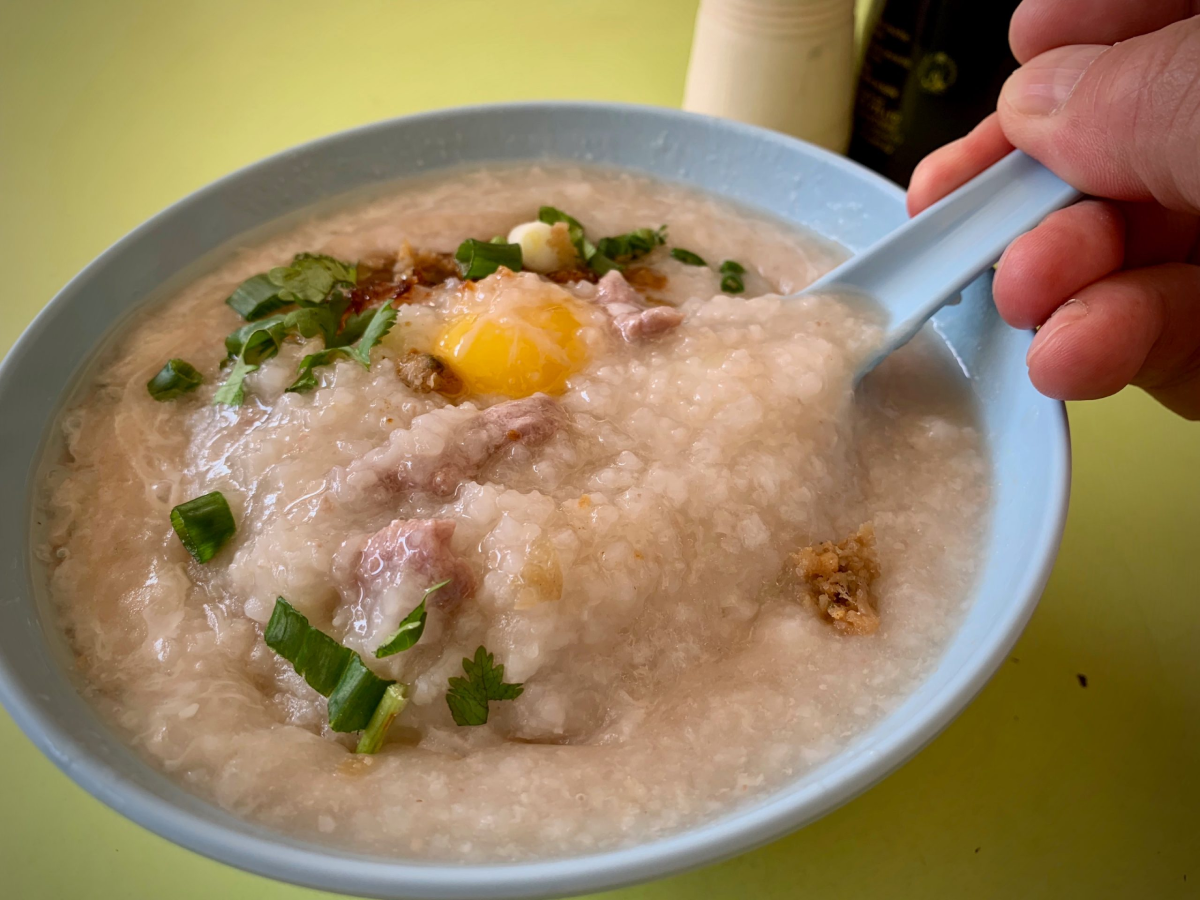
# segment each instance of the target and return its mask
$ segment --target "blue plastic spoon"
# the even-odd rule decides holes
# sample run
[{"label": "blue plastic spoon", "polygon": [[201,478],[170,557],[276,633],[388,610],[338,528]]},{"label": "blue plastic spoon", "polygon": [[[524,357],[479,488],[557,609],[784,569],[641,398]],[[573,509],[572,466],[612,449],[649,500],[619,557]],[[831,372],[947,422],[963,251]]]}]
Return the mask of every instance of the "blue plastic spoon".
[{"label": "blue plastic spoon", "polygon": [[804,292],[842,292],[869,297],[881,306],[887,315],[884,338],[877,352],[867,358],[858,371],[856,381],[873,369],[886,356],[909,341],[929,318],[982,272],[995,263],[1010,242],[1039,223],[1047,214],[1075,202],[1081,195],[1038,162],[1016,150],[984,172],[809,286]]}]

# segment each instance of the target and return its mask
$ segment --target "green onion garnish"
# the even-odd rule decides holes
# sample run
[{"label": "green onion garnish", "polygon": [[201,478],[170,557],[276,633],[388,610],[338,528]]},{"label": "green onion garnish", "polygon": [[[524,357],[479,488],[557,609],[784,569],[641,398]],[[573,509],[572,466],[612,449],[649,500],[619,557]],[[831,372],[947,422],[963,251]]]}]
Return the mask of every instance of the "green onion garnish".
[{"label": "green onion garnish", "polygon": [[328,708],[330,727],[336,732],[354,732],[366,729],[387,688],[396,682],[380,678],[367,667],[359,655],[354,653],[329,696]]},{"label": "green onion garnish", "polygon": [[666,241],[666,226],[662,225],[658,229],[642,228],[620,235],[601,239],[597,245],[598,252],[614,262],[621,263],[627,262],[645,255]]},{"label": "green onion garnish", "polygon": [[236,532],[236,524],[227,502],[218,490],[173,507],[169,516],[173,527],[187,551],[200,563],[208,562]]},{"label": "green onion garnish", "polygon": [[538,220],[551,226],[561,221],[567,225],[569,239],[583,263],[588,264],[597,251],[595,246],[587,240],[583,227],[579,221],[559,209],[549,206],[539,207]]},{"label": "green onion garnish", "polygon": [[521,248],[519,244],[485,242],[467,238],[457,249],[455,257],[464,278],[474,280],[481,279],[493,273],[503,266],[515,272],[522,269],[522,259]]},{"label": "green onion garnish", "polygon": [[338,685],[342,675],[356,654],[341,645],[334,639],[320,630],[310,627],[305,636],[299,655],[292,661],[297,672],[302,675],[312,688],[324,696],[330,696]]},{"label": "green onion garnish", "polygon": [[402,683],[394,683],[387,687],[357,745],[356,752],[366,754],[376,753],[381,748],[390,725],[407,704],[408,698],[408,686]]},{"label": "green onion garnish", "polygon": [[670,250],[670,256],[675,259],[685,264],[693,266],[706,266],[707,264],[704,259],[697,254],[683,248],[675,247]]},{"label": "green onion garnish", "polygon": [[[305,616],[293,607],[283,598],[279,596],[264,633],[264,640],[267,646],[286,659],[314,690],[329,698],[328,706],[330,727],[337,732],[361,731],[371,725],[388,688],[397,685],[394,681],[381,678],[368,669],[358,655],[311,625]],[[383,725],[379,738],[382,742]]]},{"label": "green onion garnish", "polygon": [[550,206],[543,206],[539,208],[538,220],[551,225],[561,221],[567,225],[569,238],[581,260],[596,274],[601,275],[612,269],[622,269],[620,263],[610,256],[605,249],[629,249],[628,241],[632,235],[639,235],[631,239],[636,243],[643,243],[657,233],[646,229],[641,229],[637,232],[602,240],[600,248],[592,244],[586,237],[584,229],[580,222],[573,217],[558,209]]},{"label": "green onion garnish", "polygon": [[451,583],[452,579],[447,579],[426,589],[420,602],[402,621],[395,633],[376,649],[375,654],[376,658],[385,658],[413,647],[423,634],[427,618],[426,601],[431,594]]},{"label": "green onion garnish", "polygon": [[736,294],[744,291],[744,282],[742,277],[746,272],[746,268],[734,260],[725,260],[718,269],[723,277],[720,284],[721,290],[726,293]]},{"label": "green onion garnish", "polygon": [[481,645],[477,650],[473,659],[464,658],[462,664],[467,677],[450,677],[446,699],[455,723],[460,726],[484,725],[488,721],[489,701],[513,700],[523,692],[523,685],[504,683],[504,665],[495,666],[493,656]]},{"label": "green onion garnish", "polygon": [[148,393],[157,401],[165,401],[173,399],[193,390],[203,382],[202,376],[192,365],[182,359],[172,358],[163,367],[147,384]]}]

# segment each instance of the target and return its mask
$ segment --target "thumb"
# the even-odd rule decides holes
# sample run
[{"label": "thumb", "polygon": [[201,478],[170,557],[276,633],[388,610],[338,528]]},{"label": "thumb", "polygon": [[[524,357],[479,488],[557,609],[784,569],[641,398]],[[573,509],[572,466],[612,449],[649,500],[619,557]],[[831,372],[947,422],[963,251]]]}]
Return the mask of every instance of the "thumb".
[{"label": "thumb", "polygon": [[1004,87],[998,107],[1000,123],[1007,138],[1085,193],[1121,200],[1156,201],[1170,209],[1200,213],[1200,54],[1200,20],[1198,16],[1112,46],[1078,45],[1057,48],[1037,56],[1013,74]]}]

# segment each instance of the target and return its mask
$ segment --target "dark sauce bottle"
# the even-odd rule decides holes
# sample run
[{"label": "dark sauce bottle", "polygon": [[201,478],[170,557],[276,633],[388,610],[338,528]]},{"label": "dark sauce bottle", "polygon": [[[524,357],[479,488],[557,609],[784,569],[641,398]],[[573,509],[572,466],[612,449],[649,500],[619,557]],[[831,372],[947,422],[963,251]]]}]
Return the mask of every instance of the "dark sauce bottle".
[{"label": "dark sauce bottle", "polygon": [[1002,84],[1017,65],[1008,46],[1008,24],[1019,0],[886,0],[869,36],[856,95],[853,130],[848,156],[904,186],[918,162],[930,151],[967,133],[994,109]]}]

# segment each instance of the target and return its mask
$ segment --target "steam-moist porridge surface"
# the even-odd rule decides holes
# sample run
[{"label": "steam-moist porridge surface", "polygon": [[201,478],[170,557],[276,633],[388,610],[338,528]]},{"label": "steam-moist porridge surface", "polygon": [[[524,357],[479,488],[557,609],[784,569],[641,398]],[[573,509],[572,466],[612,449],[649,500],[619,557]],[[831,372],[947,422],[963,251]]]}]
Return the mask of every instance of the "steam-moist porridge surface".
[{"label": "steam-moist porridge surface", "polygon": [[[918,341],[887,362],[854,395],[849,375],[878,330],[865,316],[829,298],[779,300],[832,266],[840,253],[817,239],[694,193],[624,174],[550,167],[464,173],[399,189],[383,199],[319,216],[236,257],[134,322],[97,368],[82,402],[61,419],[66,448],[45,467],[41,555],[85,693],[149,759],[195,792],[265,825],[362,851],[429,859],[496,860],[560,856],[647,841],[730,810],[806,772],[891,710],[929,669],[955,628],[976,569],[986,508],[986,464],[969,404],[930,343]],[[640,263],[662,275],[652,300],[678,306],[684,321],[664,334],[626,342],[607,315],[597,286],[500,273],[466,288],[456,279],[411,294],[368,370],[348,359],[319,370],[317,390],[286,394],[300,356],[321,346],[291,341],[247,381],[243,407],[213,406],[225,336],[242,322],[222,301],[244,279],[312,250],[356,261],[411,247],[445,252],[532,219],[544,203],[580,218],[592,238],[668,224],[668,245],[747,266],[745,295],[719,296],[719,273],[673,260],[662,246]],[[504,397],[417,392],[403,383],[398,365],[412,349],[430,351],[449,322],[503,294],[518,304],[551,295],[574,312],[584,365],[556,396],[531,400],[542,433],[461,464],[432,489],[429,462]],[[262,639],[277,595],[362,656],[377,673],[411,684],[411,700],[376,756],[354,754],[355,736],[329,732],[326,704]],[[882,626],[870,636],[843,635],[798,598],[787,560],[797,548],[844,537],[873,522],[881,573],[874,590]],[[447,681],[482,644],[525,690],[517,700],[493,703],[486,726],[456,727],[445,701]],[[172,506],[215,489],[226,495],[238,524],[236,537],[207,565],[193,562],[168,523]],[[426,631],[414,649],[380,661],[372,653],[419,599],[440,564],[450,565],[462,590],[431,604]],[[450,520],[453,534],[423,571],[397,562],[386,532],[395,520]],[[172,356],[190,360],[206,378],[199,390],[167,403],[151,399],[145,383]]]}]

